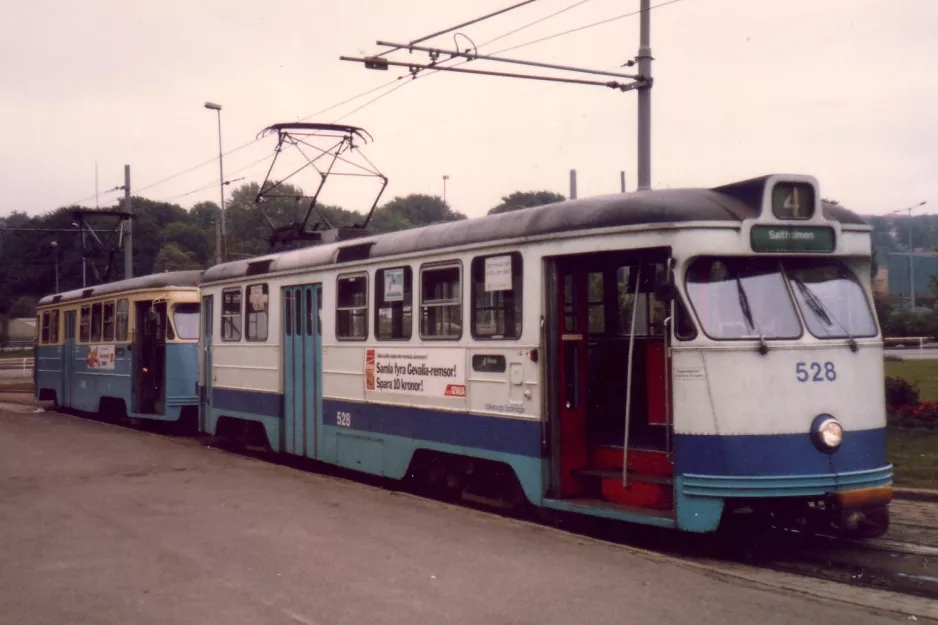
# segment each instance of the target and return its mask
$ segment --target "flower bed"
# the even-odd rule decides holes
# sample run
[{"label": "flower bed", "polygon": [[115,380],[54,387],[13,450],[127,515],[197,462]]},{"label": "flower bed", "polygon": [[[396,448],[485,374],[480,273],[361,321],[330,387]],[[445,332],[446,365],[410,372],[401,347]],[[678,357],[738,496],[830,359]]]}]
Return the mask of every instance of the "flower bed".
[{"label": "flower bed", "polygon": [[914,404],[909,404],[897,407],[887,406],[887,425],[891,427],[914,428],[924,428],[938,430],[938,401],[925,401]]}]

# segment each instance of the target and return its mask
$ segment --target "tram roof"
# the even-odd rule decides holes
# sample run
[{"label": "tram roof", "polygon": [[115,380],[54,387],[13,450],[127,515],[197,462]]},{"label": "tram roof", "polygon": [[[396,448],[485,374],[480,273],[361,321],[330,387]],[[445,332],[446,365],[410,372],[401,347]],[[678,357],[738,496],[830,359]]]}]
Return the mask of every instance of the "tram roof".
[{"label": "tram roof", "polygon": [[[667,189],[608,195],[565,201],[483,217],[449,222],[272,254],[220,264],[207,269],[201,279],[204,284],[247,276],[325,266],[342,261],[342,250],[354,251],[354,260],[373,259],[480,243],[585,230],[647,224],[668,224],[694,222],[730,222],[759,217],[759,210],[718,189]],[[866,224],[858,215],[845,208],[822,202],[823,214],[825,218],[845,224]],[[260,264],[267,264],[264,270],[254,271]]]},{"label": "tram roof", "polygon": [[159,273],[92,286],[43,297],[39,302],[40,306],[92,298],[104,295],[122,293],[132,291],[176,287],[198,287],[202,270],[179,271]]}]

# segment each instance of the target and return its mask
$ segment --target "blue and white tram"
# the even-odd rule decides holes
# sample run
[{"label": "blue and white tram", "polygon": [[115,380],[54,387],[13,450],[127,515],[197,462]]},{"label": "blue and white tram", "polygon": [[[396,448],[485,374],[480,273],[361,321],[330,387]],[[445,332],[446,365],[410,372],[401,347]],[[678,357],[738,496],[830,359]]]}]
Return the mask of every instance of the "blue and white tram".
[{"label": "blue and white tram", "polygon": [[247,432],[277,450],[391,478],[417,475],[471,496],[494,499],[499,486],[512,487],[535,506],[700,532],[713,532],[730,511],[751,510],[817,517],[852,534],[875,535],[887,529],[892,470],[886,459],[882,344],[870,294],[870,229],[856,214],[821,202],[817,182],[812,177],[773,175],[711,189],[661,190],[575,200],[493,216],[332,243],[213,267],[202,276],[203,336],[203,429]]},{"label": "blue and white tram", "polygon": [[37,324],[39,335],[36,347],[35,394],[38,400],[53,400],[57,405],[86,412],[97,412],[134,418],[174,421],[184,418],[196,420],[198,412],[199,286],[200,271],[180,271],[156,274],[103,284],[44,297],[37,306]]}]

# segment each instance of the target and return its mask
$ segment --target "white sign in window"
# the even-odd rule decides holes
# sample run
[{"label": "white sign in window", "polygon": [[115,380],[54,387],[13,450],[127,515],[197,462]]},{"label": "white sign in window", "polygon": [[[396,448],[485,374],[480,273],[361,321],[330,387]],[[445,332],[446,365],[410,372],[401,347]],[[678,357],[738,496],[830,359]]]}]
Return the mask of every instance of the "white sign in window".
[{"label": "white sign in window", "polygon": [[404,297],[404,268],[398,268],[396,269],[389,269],[384,271],[384,302],[397,301],[403,301]]},{"label": "white sign in window", "polygon": [[485,258],[484,290],[487,292],[496,291],[506,291],[512,289],[511,255],[499,256]]},{"label": "white sign in window", "polygon": [[249,292],[249,299],[253,311],[267,311],[268,295],[265,288],[265,285],[251,285]]}]

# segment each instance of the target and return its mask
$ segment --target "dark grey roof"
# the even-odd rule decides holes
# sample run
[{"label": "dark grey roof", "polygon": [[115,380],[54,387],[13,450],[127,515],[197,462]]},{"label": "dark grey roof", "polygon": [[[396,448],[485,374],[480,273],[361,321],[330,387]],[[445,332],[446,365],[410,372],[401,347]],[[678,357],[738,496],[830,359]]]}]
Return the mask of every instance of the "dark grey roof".
[{"label": "dark grey roof", "polygon": [[[379,258],[464,245],[593,229],[648,224],[665,224],[707,221],[738,222],[758,216],[758,211],[731,195],[710,189],[672,189],[599,196],[562,202],[472,219],[449,222],[342,242],[315,246],[298,250],[221,264],[207,269],[201,280],[205,284],[248,275],[248,265],[270,260],[269,273],[329,265],[337,261],[338,250],[356,247],[363,250],[358,258]],[[823,203],[824,217],[848,224],[866,224],[863,220],[849,210]]]},{"label": "dark grey roof", "polygon": [[81,289],[77,289],[55,295],[49,295],[40,299],[38,306],[83,299],[135,290],[163,288],[170,287],[194,287],[199,285],[202,270],[181,271],[160,273],[97,285]]}]

